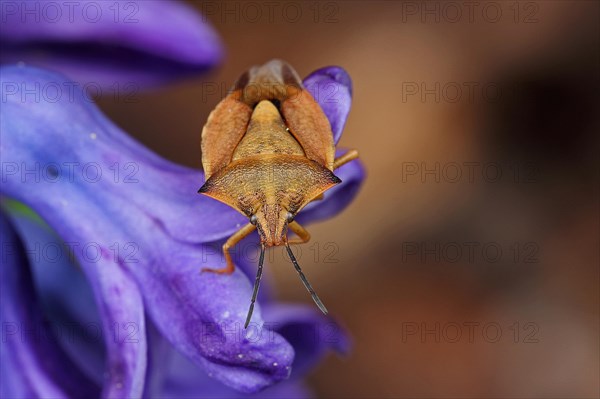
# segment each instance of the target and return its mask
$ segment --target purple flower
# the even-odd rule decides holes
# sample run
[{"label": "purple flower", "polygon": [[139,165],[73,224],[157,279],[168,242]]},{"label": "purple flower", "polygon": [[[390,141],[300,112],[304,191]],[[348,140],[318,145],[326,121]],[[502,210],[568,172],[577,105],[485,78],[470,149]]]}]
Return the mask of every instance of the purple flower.
[{"label": "purple flower", "polygon": [[219,37],[203,16],[184,3],[175,1],[102,1],[50,2],[37,0],[21,1],[4,1],[0,2],[0,63],[7,64],[21,62],[65,73],[93,93],[108,90],[131,93],[138,89],[204,71],[218,64],[224,55]]},{"label": "purple flower", "polygon": [[[333,319],[320,315],[315,307],[277,304],[266,293],[261,296],[249,329],[243,328],[252,287],[254,262],[244,257],[235,260],[240,267],[230,276],[199,272],[202,267],[222,267],[224,263],[218,247],[246,218],[217,201],[195,194],[204,180],[201,172],[171,163],[137,143],[106,118],[77,87],[71,94],[51,99],[30,94],[44,85],[68,85],[68,78],[44,70],[15,66],[0,68],[0,153],[2,160],[2,195],[28,205],[55,232],[5,201],[10,220],[2,223],[2,397],[93,397],[100,391],[103,397],[164,397],[233,396],[235,391],[250,393],[260,391],[278,382],[288,380],[263,392],[275,396],[304,395],[299,379],[329,348],[344,351],[349,343]],[[338,141],[349,110],[351,99],[350,79],[341,68],[328,67],[311,74],[304,83],[325,110]],[[298,217],[302,224],[328,218],[341,211],[354,198],[365,175],[361,163],[352,161],[335,172],[344,181],[327,192],[324,199],[308,205]],[[80,343],[53,331],[57,339],[33,340],[26,329],[40,324],[44,317],[81,326],[98,326],[96,338]],[[67,262],[51,262],[47,254],[35,257],[36,236],[46,249],[51,241],[67,245],[74,257]],[[18,227],[15,235],[11,223]]]}]

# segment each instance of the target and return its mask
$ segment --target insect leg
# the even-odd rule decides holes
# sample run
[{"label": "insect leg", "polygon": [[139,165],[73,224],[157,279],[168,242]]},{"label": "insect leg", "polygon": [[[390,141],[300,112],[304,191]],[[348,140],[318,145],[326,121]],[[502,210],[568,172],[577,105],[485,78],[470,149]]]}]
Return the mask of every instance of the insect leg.
[{"label": "insect leg", "polygon": [[231,236],[224,244],[222,248],[226,262],[226,267],[218,269],[210,268],[203,268],[201,272],[212,272],[220,274],[231,274],[236,269],[229,253],[229,249],[232,247],[245,237],[255,230],[256,226],[250,223],[249,223],[243,227]]},{"label": "insect leg", "polygon": [[300,244],[308,242],[310,239],[310,233],[305,229],[298,223],[295,221],[293,221],[288,224],[288,228],[294,232],[299,238],[288,241],[289,244]]},{"label": "insect leg", "polygon": [[352,149],[347,152],[338,158],[334,160],[334,170],[351,161],[358,158],[359,156],[358,151],[354,149]]}]

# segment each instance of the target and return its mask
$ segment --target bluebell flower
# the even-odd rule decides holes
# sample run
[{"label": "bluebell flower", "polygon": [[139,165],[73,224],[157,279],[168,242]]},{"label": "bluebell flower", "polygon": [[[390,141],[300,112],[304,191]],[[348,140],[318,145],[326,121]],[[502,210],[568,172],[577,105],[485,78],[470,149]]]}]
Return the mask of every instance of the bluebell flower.
[{"label": "bluebell flower", "polygon": [[[329,348],[344,352],[348,346],[347,338],[334,320],[319,313],[313,306],[287,305],[275,302],[268,293],[261,296],[249,329],[243,328],[252,288],[252,261],[236,258],[239,268],[230,276],[199,272],[202,267],[223,267],[224,261],[217,247],[247,220],[228,206],[195,193],[204,181],[202,172],[174,164],[136,142],[103,115],[79,87],[53,96],[35,93],[36,87],[68,87],[70,79],[50,71],[24,66],[0,67],[0,155],[2,160],[1,195],[26,205],[39,219],[5,199],[2,226],[2,391],[2,397],[204,397],[235,397],[236,392],[253,393],[266,389],[260,396],[305,396],[300,379]],[[351,86],[349,77],[342,68],[330,67],[316,71],[303,81],[325,112],[338,142],[350,108]],[[297,218],[303,224],[332,217],[348,205],[357,193],[365,174],[359,161],[352,161],[335,172],[342,182],[327,192],[323,200],[310,203]],[[40,338],[35,330],[45,320],[65,320],[79,326],[98,326],[97,338],[82,343],[51,331],[57,339]],[[58,242],[71,245],[73,258],[66,262],[50,262],[50,256],[35,257],[36,236],[39,243]]]}]

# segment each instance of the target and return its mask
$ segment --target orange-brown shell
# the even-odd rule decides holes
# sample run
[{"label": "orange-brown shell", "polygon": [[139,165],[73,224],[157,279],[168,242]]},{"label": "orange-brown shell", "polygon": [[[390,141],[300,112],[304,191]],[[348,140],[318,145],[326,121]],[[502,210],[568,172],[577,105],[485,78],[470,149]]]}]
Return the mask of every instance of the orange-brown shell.
[{"label": "orange-brown shell", "polygon": [[233,90],[216,108],[210,115],[202,133],[202,153],[206,182],[199,192],[228,204],[247,216],[256,215],[258,229],[264,242],[270,245],[279,245],[282,241],[290,213],[294,215],[312,200],[340,181],[333,173],[334,143],[330,125],[319,105],[303,87],[296,73],[285,62],[274,60],[260,67],[255,67],[240,77]]},{"label": "orange-brown shell", "polygon": [[214,173],[223,168],[233,159],[233,153],[247,131],[254,108],[263,100],[268,100],[279,106],[279,110],[285,121],[286,126],[302,148],[306,156],[332,171],[335,149],[330,124],[320,107],[309,92],[305,90],[296,72],[285,61],[273,60],[263,65],[251,68],[239,78],[229,95],[221,101],[210,115],[202,133],[202,161],[206,179]]}]

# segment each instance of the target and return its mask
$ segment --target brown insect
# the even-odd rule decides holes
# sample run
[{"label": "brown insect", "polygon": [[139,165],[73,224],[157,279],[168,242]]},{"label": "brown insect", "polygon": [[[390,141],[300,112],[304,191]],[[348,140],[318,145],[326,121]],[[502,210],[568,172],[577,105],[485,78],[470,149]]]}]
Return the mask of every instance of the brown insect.
[{"label": "brown insect", "polygon": [[[252,67],[239,78],[230,92],[210,114],[202,132],[202,160],[206,181],[198,192],[229,205],[248,217],[250,221],[223,244],[226,268],[202,270],[230,275],[236,269],[229,253],[230,248],[256,229],[260,236],[261,250],[253,293],[245,327],[250,323],[260,283],[266,247],[284,245],[291,260],[303,283],[322,312],[327,315],[326,309],[306,278],[288,244],[305,243],[310,239],[310,234],[294,220],[295,215],[312,200],[321,199],[324,192],[342,181],[332,173],[338,167],[358,157],[357,151],[353,150],[336,159],[333,137],[329,121],[316,101],[304,87],[296,71],[283,61],[273,60],[263,65]],[[288,228],[297,235],[298,239],[287,241]]]}]

